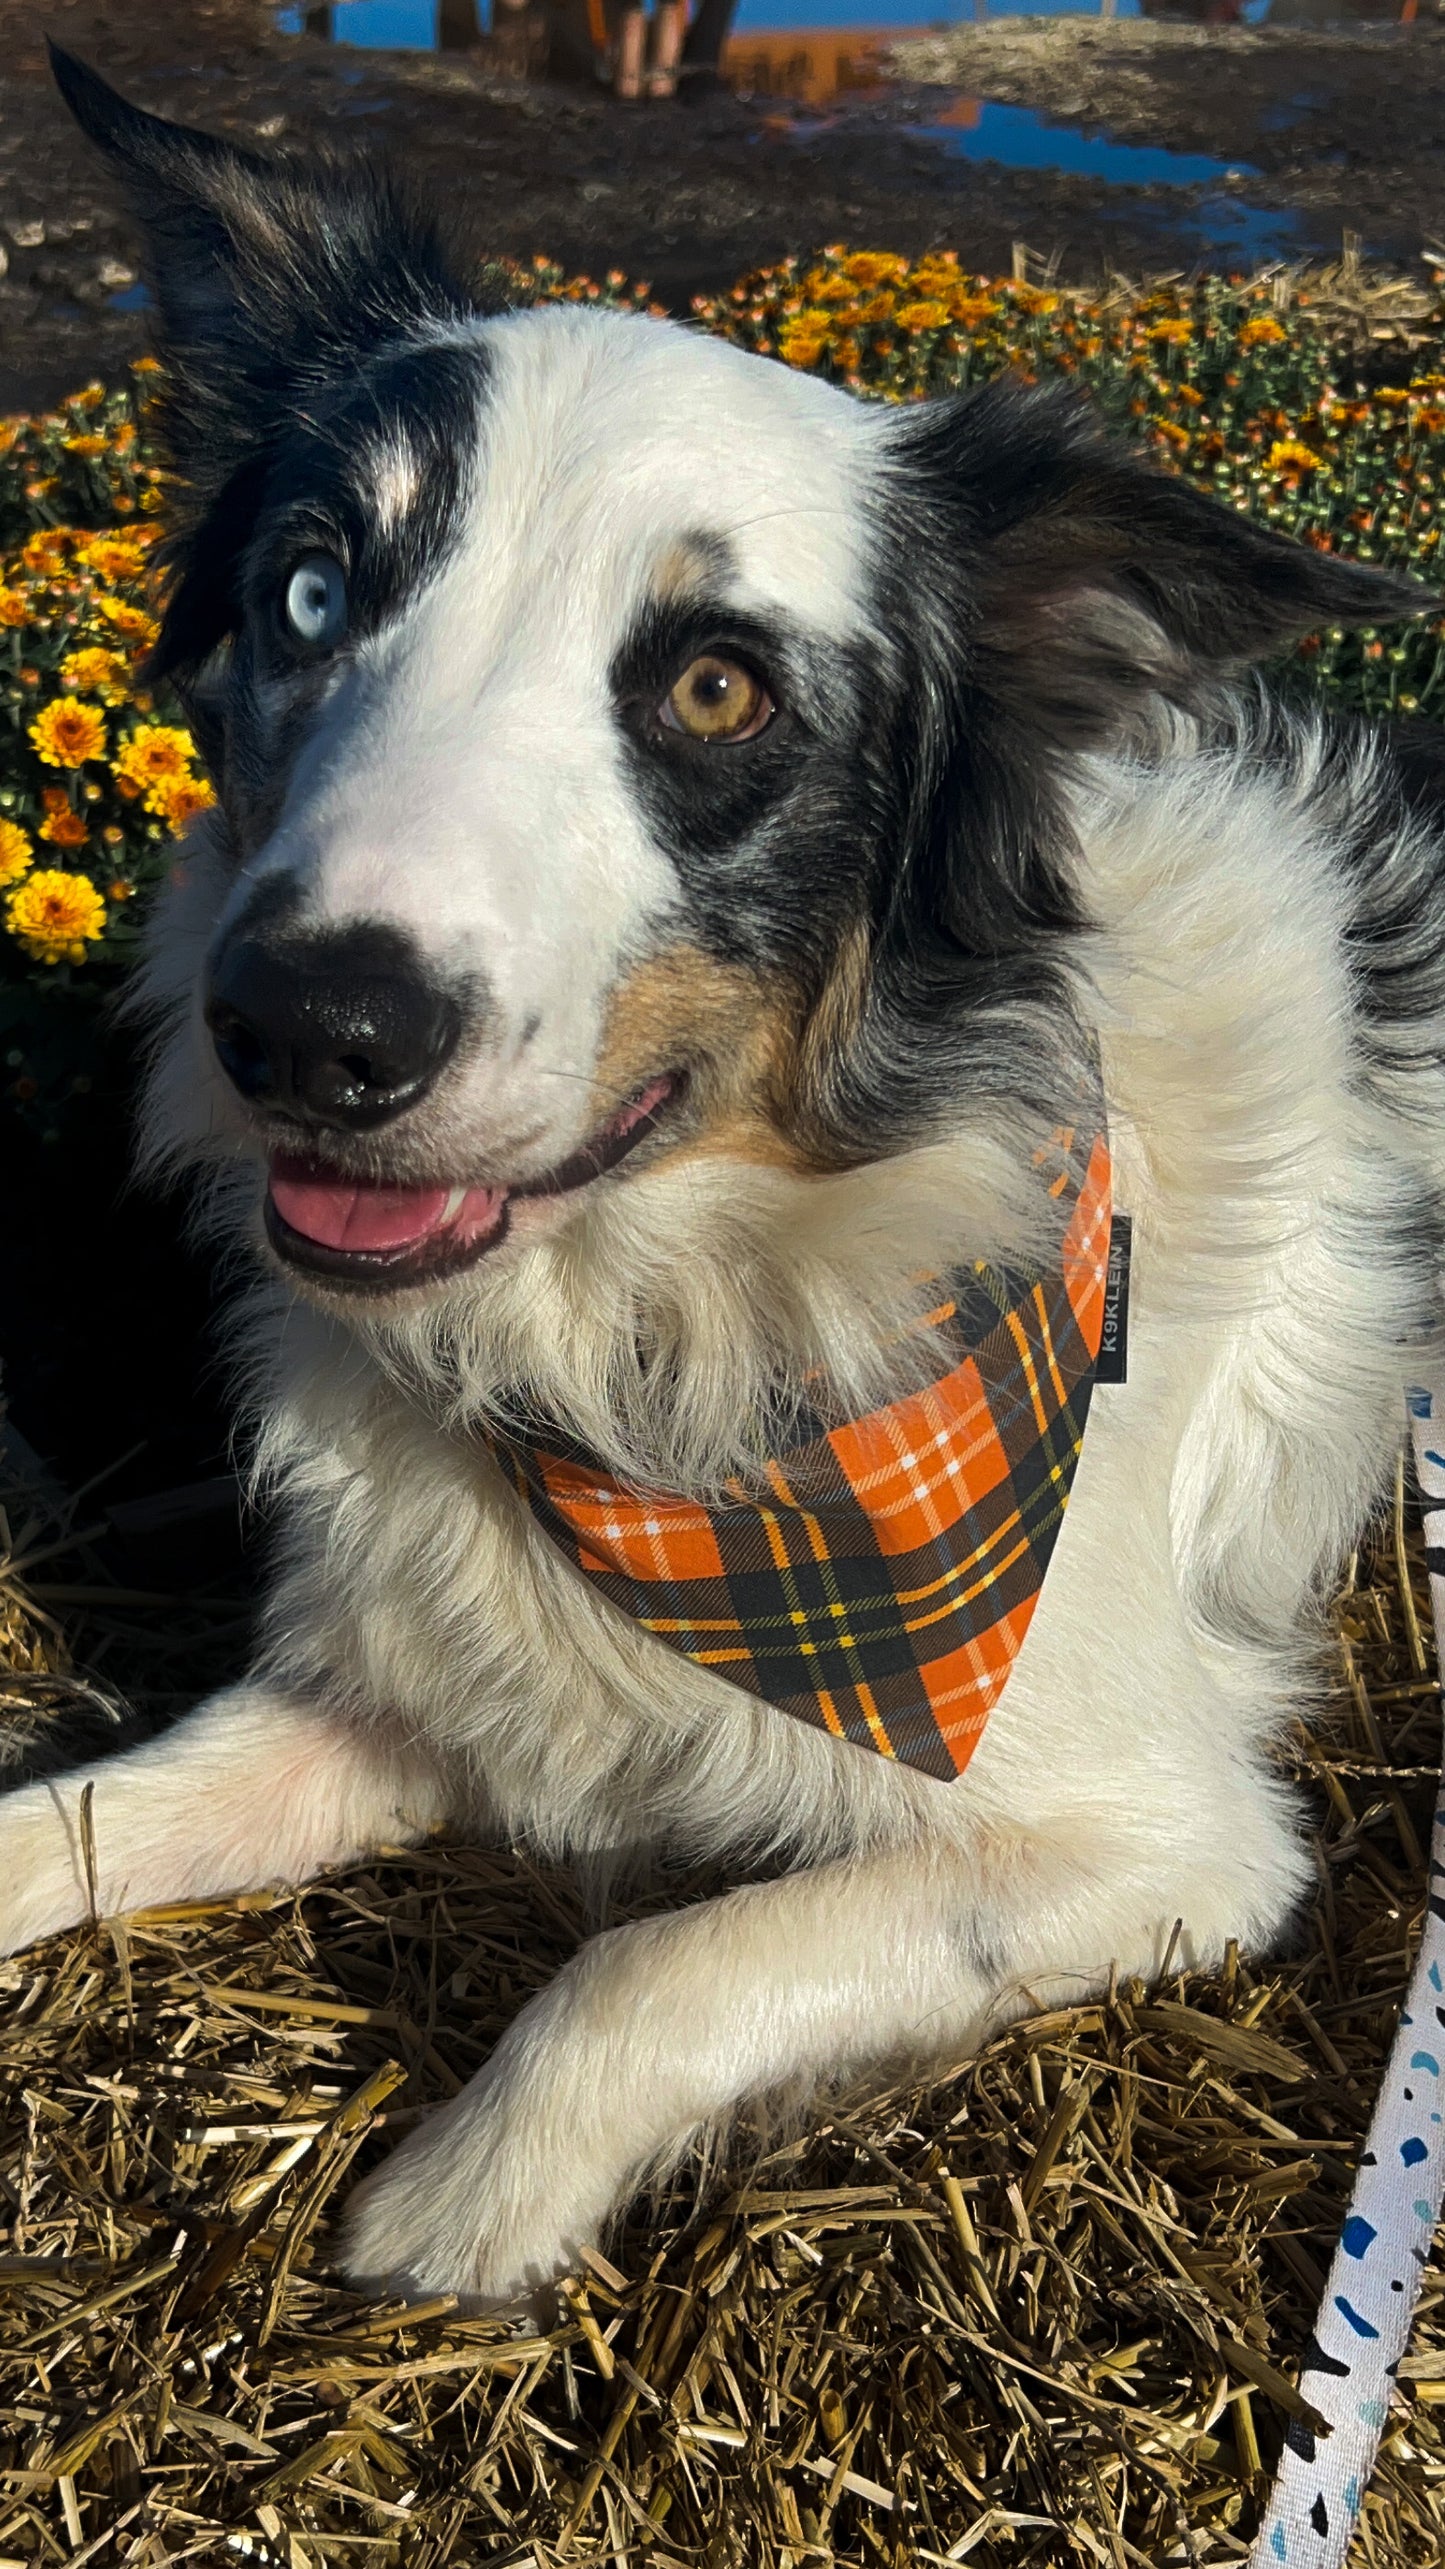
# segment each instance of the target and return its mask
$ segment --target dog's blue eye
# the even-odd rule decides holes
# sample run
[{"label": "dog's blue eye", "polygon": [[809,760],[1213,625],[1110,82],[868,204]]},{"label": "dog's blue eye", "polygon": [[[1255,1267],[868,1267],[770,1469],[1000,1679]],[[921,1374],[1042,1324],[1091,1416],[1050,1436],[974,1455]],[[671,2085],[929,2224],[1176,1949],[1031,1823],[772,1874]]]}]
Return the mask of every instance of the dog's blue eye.
[{"label": "dog's blue eye", "polygon": [[294,638],[311,648],[333,648],[343,637],[347,628],[348,606],[345,576],[339,563],[329,556],[319,553],[306,556],[291,573],[284,595],[285,620]]}]

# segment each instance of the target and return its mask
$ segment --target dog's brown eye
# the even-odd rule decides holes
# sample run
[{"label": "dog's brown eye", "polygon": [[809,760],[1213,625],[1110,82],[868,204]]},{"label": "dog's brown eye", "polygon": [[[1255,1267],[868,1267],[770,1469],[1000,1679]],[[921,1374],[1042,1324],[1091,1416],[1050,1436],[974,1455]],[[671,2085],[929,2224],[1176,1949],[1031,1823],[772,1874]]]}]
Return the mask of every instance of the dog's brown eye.
[{"label": "dog's brown eye", "polygon": [[664,726],[693,738],[714,743],[734,742],[757,736],[771,717],[774,705],[760,681],[735,660],[707,653],[694,660],[680,676],[659,711]]}]

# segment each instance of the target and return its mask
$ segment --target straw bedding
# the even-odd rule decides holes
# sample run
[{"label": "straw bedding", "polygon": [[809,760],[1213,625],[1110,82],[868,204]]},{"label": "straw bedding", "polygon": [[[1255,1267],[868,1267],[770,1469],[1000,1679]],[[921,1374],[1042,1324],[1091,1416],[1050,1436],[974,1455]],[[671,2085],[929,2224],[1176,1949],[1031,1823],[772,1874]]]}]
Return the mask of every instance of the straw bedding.
[{"label": "straw bedding", "polygon": [[[589,1926],[573,1884],[517,1855],[436,1844],[306,1889],[92,1925],[1,1968],[6,2252],[0,2256],[0,2563],[218,2561],[420,2569],[444,2562],[817,2569],[817,2565],[1208,2563],[1242,2559],[1288,2414],[1303,2411],[1294,2373],[1342,2210],[1417,1931],[1438,1727],[1417,1545],[1403,1496],[1337,1599],[1330,1699],[1295,1727],[1286,1760],[1315,1787],[1319,1894],[1303,1951],[1281,1965],[1233,1955],[1219,1979],[1180,1976],[1025,2023],[928,2086],[836,2100],[803,2132],[741,2135],[726,2165],[690,2175],[631,2218],[564,2294],[559,2326],[525,2337],[446,2307],[362,2307],[327,2277],[328,2224],[351,2178],[427,2104],[451,2094]],[[13,1493],[0,1617],[0,1720],[42,1749],[68,1707],[104,1726],[112,1689],[155,1719],[241,1656],[241,1603],[128,1596],[42,1497]],[[1391,2569],[1445,2557],[1445,2282],[1433,2269],[1355,2557]]]}]

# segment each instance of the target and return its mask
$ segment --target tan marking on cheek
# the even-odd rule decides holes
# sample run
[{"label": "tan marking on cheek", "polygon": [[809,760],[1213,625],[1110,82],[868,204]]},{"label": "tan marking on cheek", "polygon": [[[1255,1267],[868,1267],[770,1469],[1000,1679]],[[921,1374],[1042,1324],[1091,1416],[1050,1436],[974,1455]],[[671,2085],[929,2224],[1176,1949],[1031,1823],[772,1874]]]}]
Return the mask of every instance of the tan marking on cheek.
[{"label": "tan marking on cheek", "polygon": [[594,1113],[600,1125],[660,1071],[686,1069],[692,1092],[693,1130],[676,1155],[715,1153],[793,1166],[797,1156],[776,1118],[775,1100],[788,1094],[801,1005],[797,992],[780,975],[769,981],[684,946],[650,959],[618,986],[611,1000],[595,1074]]},{"label": "tan marking on cheek", "polygon": [[840,1062],[855,1042],[866,1005],[872,966],[872,941],[867,925],[860,919],[842,940],[822,991],[801,1032],[797,1053],[795,1080],[798,1102],[804,1111],[814,1110],[823,1098]]},{"label": "tan marking on cheek", "polygon": [[829,1108],[839,1066],[853,1043],[867,1000],[873,953],[868,928],[861,921],[843,938],[823,990],[809,1010],[796,984],[780,972],[768,978],[720,963],[694,947],[677,947],[639,967],[613,994],[596,1071],[594,1112],[599,1125],[662,1070],[686,1069],[691,1083],[691,1130],[668,1159],[719,1157],[813,1173],[841,1163]]}]

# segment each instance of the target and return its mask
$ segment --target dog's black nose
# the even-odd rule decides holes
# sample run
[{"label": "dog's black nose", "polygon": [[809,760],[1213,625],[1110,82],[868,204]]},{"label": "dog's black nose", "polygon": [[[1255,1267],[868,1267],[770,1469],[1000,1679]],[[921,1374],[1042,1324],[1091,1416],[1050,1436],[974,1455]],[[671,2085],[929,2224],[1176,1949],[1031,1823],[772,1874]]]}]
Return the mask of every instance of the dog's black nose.
[{"label": "dog's black nose", "polygon": [[461,1030],[460,1009],[393,931],[365,927],[278,940],[241,932],[224,944],[212,971],[206,1014],[217,1056],[230,1081],[247,1101],[313,1126],[351,1130],[373,1129],[403,1113],[423,1097],[455,1050]]}]

